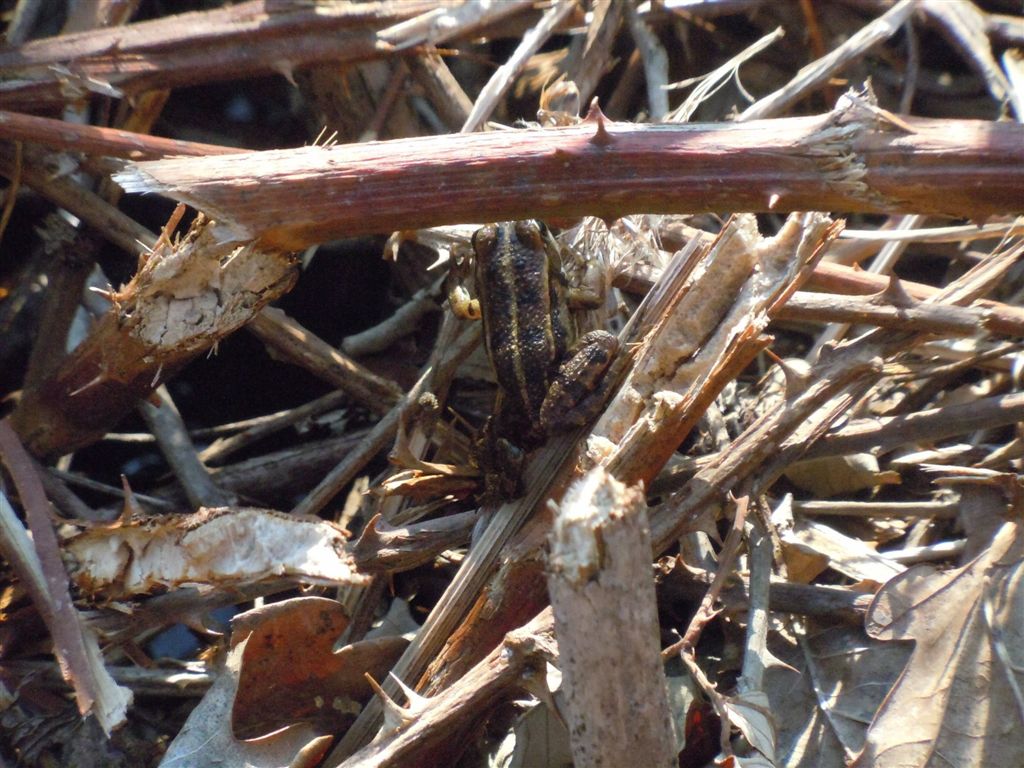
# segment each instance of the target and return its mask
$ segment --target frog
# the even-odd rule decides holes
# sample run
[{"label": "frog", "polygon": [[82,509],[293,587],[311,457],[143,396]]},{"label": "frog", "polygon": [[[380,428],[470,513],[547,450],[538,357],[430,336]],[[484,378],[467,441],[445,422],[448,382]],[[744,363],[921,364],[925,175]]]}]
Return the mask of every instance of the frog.
[{"label": "frog", "polygon": [[570,287],[563,267],[567,254],[544,224],[534,220],[496,222],[479,228],[472,237],[472,272],[476,298],[471,297],[459,281],[449,293],[449,304],[458,316],[482,320],[484,345],[498,385],[494,414],[485,426],[479,454],[485,481],[484,499],[513,498],[521,493],[519,478],[523,455],[541,445],[551,434],[582,426],[593,418],[604,402],[606,373],[620,348],[617,337],[605,330],[593,330],[579,337],[571,308],[595,307],[602,299],[595,291]]}]

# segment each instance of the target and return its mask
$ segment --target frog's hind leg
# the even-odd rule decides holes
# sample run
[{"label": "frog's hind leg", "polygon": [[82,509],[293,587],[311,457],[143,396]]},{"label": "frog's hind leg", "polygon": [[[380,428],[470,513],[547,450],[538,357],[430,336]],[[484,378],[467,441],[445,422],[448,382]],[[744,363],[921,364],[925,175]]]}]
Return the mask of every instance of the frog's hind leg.
[{"label": "frog's hind leg", "polygon": [[554,376],[540,411],[540,423],[549,431],[561,431],[582,426],[593,419],[603,404],[609,382],[604,376],[619,349],[618,339],[608,331],[596,330],[588,333],[581,338]]},{"label": "frog's hind leg", "polygon": [[492,416],[487,420],[478,447],[478,461],[483,478],[483,489],[478,498],[482,504],[502,503],[519,497],[523,494],[522,475],[525,453],[521,448],[506,438],[501,436],[496,417]]}]

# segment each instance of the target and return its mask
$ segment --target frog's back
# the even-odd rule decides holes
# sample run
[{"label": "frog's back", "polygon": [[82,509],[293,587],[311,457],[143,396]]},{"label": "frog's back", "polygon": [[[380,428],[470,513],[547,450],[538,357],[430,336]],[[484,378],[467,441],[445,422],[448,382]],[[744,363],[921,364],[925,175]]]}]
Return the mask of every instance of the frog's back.
[{"label": "frog's back", "polygon": [[546,245],[540,226],[535,221],[498,223],[481,229],[474,238],[477,292],[480,296],[487,350],[505,397],[506,406],[521,411],[528,421],[535,422],[555,370],[565,351],[568,336],[563,328],[554,327],[553,318],[560,322],[568,315],[566,309],[552,307],[552,299],[560,294],[552,291]]}]

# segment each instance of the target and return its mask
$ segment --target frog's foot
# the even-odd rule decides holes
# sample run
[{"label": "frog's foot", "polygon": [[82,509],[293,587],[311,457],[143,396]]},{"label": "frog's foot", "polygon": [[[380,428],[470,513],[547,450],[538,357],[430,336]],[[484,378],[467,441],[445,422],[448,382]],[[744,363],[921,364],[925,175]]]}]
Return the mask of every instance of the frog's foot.
[{"label": "frog's foot", "polygon": [[523,450],[505,438],[495,438],[488,441],[488,445],[484,446],[480,456],[481,468],[485,484],[479,500],[484,504],[496,504],[516,499],[522,495],[522,472],[525,455]]},{"label": "frog's foot", "polygon": [[594,330],[583,336],[560,367],[553,379],[540,411],[540,423],[547,431],[556,432],[578,427],[591,421],[602,407],[608,383],[604,375],[614,359],[619,347],[618,339],[608,331]]}]

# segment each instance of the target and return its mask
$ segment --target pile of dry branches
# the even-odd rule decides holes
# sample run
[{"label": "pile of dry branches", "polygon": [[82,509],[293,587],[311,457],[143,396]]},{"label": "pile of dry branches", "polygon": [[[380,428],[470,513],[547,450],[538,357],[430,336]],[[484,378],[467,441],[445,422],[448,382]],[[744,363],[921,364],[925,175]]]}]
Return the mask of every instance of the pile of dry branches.
[{"label": "pile of dry branches", "polygon": [[[1019,340],[1024,334],[1024,18],[1001,0],[835,0],[781,4],[754,0],[248,0],[232,5],[125,0],[76,3],[12,1],[0,59],[0,172],[8,179],[0,225],[0,385],[6,398],[0,436],[0,765],[136,766],[681,765],[810,766],[1015,765],[1024,763],[1024,555]],[[554,433],[523,458],[521,492],[496,499],[484,482],[498,381],[477,323],[455,317],[446,301],[450,266],[464,264],[480,224],[533,218],[552,226],[568,283],[586,282],[602,298],[574,322],[618,334],[599,415],[583,426]]]}]

